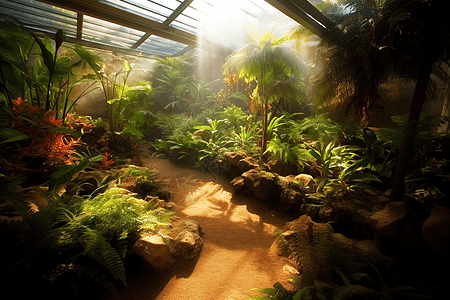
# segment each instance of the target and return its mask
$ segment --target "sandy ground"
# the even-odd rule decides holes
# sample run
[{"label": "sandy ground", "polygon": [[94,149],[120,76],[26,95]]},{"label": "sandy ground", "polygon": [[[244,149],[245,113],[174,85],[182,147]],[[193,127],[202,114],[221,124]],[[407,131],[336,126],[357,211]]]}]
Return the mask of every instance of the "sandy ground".
[{"label": "sandy ground", "polygon": [[271,287],[278,281],[286,286],[290,285],[287,281],[291,276],[287,262],[282,258],[270,252],[269,249],[274,240],[273,235],[276,229],[282,229],[286,220],[279,216],[259,202],[234,194],[228,182],[214,177],[196,169],[173,164],[169,160],[142,156],[143,166],[156,168],[159,177],[168,180],[173,201],[178,205],[177,217],[199,221],[205,233],[203,248],[198,258],[178,262],[166,272],[146,271],[128,280],[128,286],[118,289],[118,300],[182,300],[223,300],[246,299],[251,296],[260,294],[250,289]]}]

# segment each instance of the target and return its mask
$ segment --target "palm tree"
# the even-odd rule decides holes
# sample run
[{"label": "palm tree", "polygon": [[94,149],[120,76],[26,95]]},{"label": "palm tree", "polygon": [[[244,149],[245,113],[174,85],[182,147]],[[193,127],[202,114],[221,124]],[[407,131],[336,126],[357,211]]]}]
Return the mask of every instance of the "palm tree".
[{"label": "palm tree", "polygon": [[236,51],[229,56],[222,68],[224,76],[236,74],[250,86],[251,81],[257,83],[252,91],[247,91],[252,100],[256,100],[261,103],[262,119],[262,140],[261,155],[267,150],[267,132],[269,105],[272,102],[283,97],[288,97],[299,100],[304,99],[304,87],[302,79],[302,73],[299,67],[299,60],[290,49],[280,45],[287,40],[287,36],[277,39],[273,39],[273,32],[270,31],[264,35],[258,34],[247,34],[248,45]]},{"label": "palm tree", "polygon": [[411,106],[408,125],[406,129],[392,188],[391,200],[400,200],[403,193],[404,180],[419,117],[425,100],[434,97],[433,89],[436,85],[430,77],[432,73],[445,82],[449,82],[449,77],[442,67],[450,59],[450,16],[443,0],[349,0],[345,6],[339,6],[329,12],[328,17],[334,21],[334,27],[330,29],[331,34],[323,39],[320,48],[319,60],[325,64],[325,71],[317,81],[321,95],[325,98],[334,98],[335,102],[342,102],[348,110],[363,120],[374,110],[380,98],[379,93],[381,85],[393,79],[416,80],[416,85]]}]

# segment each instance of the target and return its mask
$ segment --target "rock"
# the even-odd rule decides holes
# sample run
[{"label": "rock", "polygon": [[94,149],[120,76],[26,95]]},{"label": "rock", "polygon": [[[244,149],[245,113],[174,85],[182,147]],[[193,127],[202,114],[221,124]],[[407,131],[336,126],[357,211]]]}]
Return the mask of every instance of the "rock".
[{"label": "rock", "polygon": [[204,141],[208,142],[210,140],[211,136],[211,132],[203,129],[199,129],[193,133],[192,139],[197,139],[199,138]]},{"label": "rock", "polygon": [[305,230],[312,226],[313,222],[311,218],[310,217],[306,215],[302,215],[297,219],[290,222],[287,222],[284,227],[284,230],[287,231],[300,231]]},{"label": "rock", "polygon": [[320,205],[313,204],[309,203],[304,203],[303,205],[302,203],[300,210],[302,214],[305,214],[309,216],[314,220],[319,220],[319,213],[322,206]]},{"label": "rock", "polygon": [[201,227],[197,222],[189,220],[185,222],[185,227],[174,239],[171,246],[171,250],[173,254],[176,258],[186,258],[184,259],[193,258],[198,256],[202,248],[203,243],[202,236],[204,233]]},{"label": "rock", "polygon": [[155,203],[157,207],[159,207],[170,210],[175,210],[177,206],[174,202],[168,201],[161,199],[157,196],[151,196],[149,195],[145,197],[144,201]]},{"label": "rock", "polygon": [[[100,193],[102,193],[107,189],[107,185],[105,185],[112,177],[112,172],[108,170],[102,171],[87,171],[79,173],[76,177],[67,183],[66,188],[66,192],[72,194],[78,193],[80,195],[90,195],[94,196]],[[99,188],[100,185],[103,185],[103,187]]]},{"label": "rock", "polygon": [[314,182],[313,180],[313,176],[312,176],[308,174],[300,174],[296,176],[295,175],[294,180],[304,183],[303,184],[303,186],[306,187],[312,182]]},{"label": "rock", "polygon": [[370,196],[377,196],[379,193],[375,191],[368,189],[364,189],[364,191],[363,189],[364,193]]},{"label": "rock", "polygon": [[244,185],[256,196],[262,200],[268,200],[274,196],[274,192],[278,189],[276,189],[275,179],[278,177],[268,172],[263,172],[255,169],[251,169],[241,175],[244,180]]},{"label": "rock", "polygon": [[286,176],[298,173],[299,169],[297,165],[290,163],[286,163],[279,160],[270,160],[267,164],[268,169],[272,172],[282,176]]},{"label": "rock", "polygon": [[336,222],[339,218],[339,215],[335,208],[332,207],[327,205],[325,205],[321,207],[319,211],[319,218],[321,222],[328,222],[332,221]]},{"label": "rock", "polygon": [[256,160],[251,157],[247,157],[238,161],[237,166],[240,172],[246,172],[252,169],[255,169],[259,167],[258,162],[257,164]]},{"label": "rock", "polygon": [[237,176],[239,177],[235,177],[230,183],[234,189],[235,188],[237,190],[241,190],[244,186],[244,178],[241,176]]},{"label": "rock", "polygon": [[246,156],[245,154],[238,152],[227,152],[223,154],[223,160],[228,163],[234,166],[237,166],[239,161],[245,158]]},{"label": "rock", "polygon": [[167,202],[166,201],[166,206],[165,208],[169,210],[175,211],[177,207],[177,204],[171,201]]},{"label": "rock", "polygon": [[284,176],[288,175],[286,171],[285,172],[285,167],[283,163],[279,160],[270,160],[268,163],[268,167],[271,172],[276,173],[280,175]]},{"label": "rock", "polygon": [[167,157],[165,153],[156,153],[156,152],[152,154],[152,157],[160,159],[166,159]]},{"label": "rock", "polygon": [[163,271],[168,269],[173,265],[175,261],[171,253],[169,245],[166,244],[163,239],[160,235],[153,235],[140,238],[133,246],[133,251],[152,267],[160,271]]},{"label": "rock", "polygon": [[371,219],[373,222],[373,229],[376,235],[381,235],[388,238],[395,239],[398,233],[398,228],[401,223],[406,219],[407,213],[404,202],[392,202],[387,204],[383,210],[379,211],[372,215]]},{"label": "rock", "polygon": [[440,206],[436,206],[431,212],[431,214],[425,221],[422,228],[422,238],[426,241],[427,245],[435,251],[442,253],[450,254],[450,209],[446,207]]},{"label": "rock", "polygon": [[374,239],[380,250],[391,255],[399,255],[406,251],[410,252],[419,250],[416,246],[415,239],[407,223],[407,212],[405,202],[391,202],[387,204],[383,210],[377,212],[370,217],[372,224],[372,228],[374,235]]},{"label": "rock", "polygon": [[379,194],[375,196],[375,201],[378,203],[386,203],[390,201],[389,197],[387,196],[383,193]]},{"label": "rock", "polygon": [[290,188],[286,188],[282,190],[279,203],[280,207],[281,210],[286,213],[292,209],[295,208],[300,208],[300,207],[303,203],[303,194]]}]

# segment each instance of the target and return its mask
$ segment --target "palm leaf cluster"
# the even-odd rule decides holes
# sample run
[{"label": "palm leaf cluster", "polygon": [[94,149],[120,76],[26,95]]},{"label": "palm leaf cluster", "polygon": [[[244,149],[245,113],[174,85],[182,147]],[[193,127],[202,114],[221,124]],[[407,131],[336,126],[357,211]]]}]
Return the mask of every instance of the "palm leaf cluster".
[{"label": "palm leaf cluster", "polygon": [[[432,4],[439,1],[405,0],[388,0],[384,1],[368,0],[349,0],[328,10],[328,17],[333,20],[335,25],[328,36],[322,39],[318,49],[316,66],[313,71],[318,89],[319,100],[326,101],[333,99],[332,104],[345,106],[347,110],[363,120],[376,108],[380,99],[379,91],[382,85],[397,78],[408,81],[417,80],[419,73],[420,62],[424,57],[434,62],[432,73],[441,80],[448,81],[449,77],[441,65],[448,66],[446,62],[449,58],[450,24],[450,18],[448,10],[444,9],[437,12],[432,10]],[[436,84],[430,84],[427,96],[431,99],[435,96]],[[439,22],[426,22],[435,17],[439,17]],[[435,40],[428,37],[434,32],[438,33]]]}]

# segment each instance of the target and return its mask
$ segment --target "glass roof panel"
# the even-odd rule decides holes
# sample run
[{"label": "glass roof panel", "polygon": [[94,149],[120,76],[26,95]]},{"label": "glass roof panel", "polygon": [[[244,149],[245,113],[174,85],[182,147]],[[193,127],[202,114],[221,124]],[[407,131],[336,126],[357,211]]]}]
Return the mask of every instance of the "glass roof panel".
[{"label": "glass roof panel", "polygon": [[145,34],[144,32],[136,30],[112,23],[88,16],[84,16],[83,29],[83,39],[100,42],[105,44],[109,44],[126,48],[130,48],[141,36]]},{"label": "glass roof panel", "polygon": [[20,1],[0,1],[0,19],[5,20],[7,16],[11,17],[29,28],[49,33],[54,33],[59,29],[64,30],[67,36],[74,37],[76,36],[77,21],[77,14],[71,11],[56,7],[33,0],[22,0]]},{"label": "glass roof panel", "polygon": [[187,46],[184,44],[173,41],[156,36],[152,35],[142,44],[135,50],[141,51],[145,53],[151,53],[158,56],[168,56],[173,55],[185,49]]},{"label": "glass roof panel", "polygon": [[[92,16],[84,15],[82,33],[82,40],[95,42],[126,49],[135,49],[147,55],[160,55],[165,56],[175,54],[188,46],[174,40],[187,41],[185,34],[193,34],[204,40],[225,46],[232,49],[244,46],[246,42],[247,24],[251,24],[262,33],[275,28],[280,35],[285,33],[297,24],[263,0],[194,0],[170,23],[164,35],[172,41],[152,34],[146,40],[142,41],[146,34],[141,26],[133,26],[142,30],[131,29],[114,23],[114,14],[111,14],[110,22],[104,21]],[[77,38],[77,12],[67,10],[43,3],[37,0],[0,0],[0,18],[4,19],[8,16],[14,17],[26,26],[46,32],[54,33],[59,29],[63,29],[68,37]],[[126,15],[132,14],[163,24],[182,4],[185,0],[103,0],[98,2],[109,13],[109,7],[116,9],[122,9]],[[97,4],[95,0],[73,1],[80,6],[88,3],[87,7],[93,7]],[[132,17],[127,17],[130,22],[124,21],[120,24],[133,23]],[[59,1],[47,0],[59,6]],[[153,29],[149,28],[150,34]]]}]

